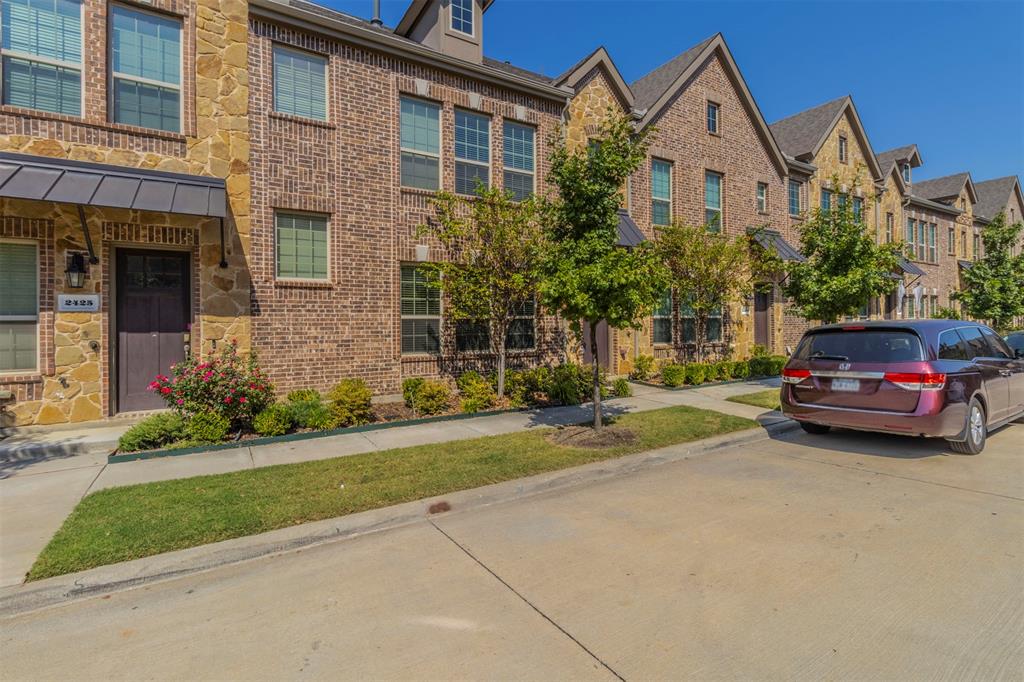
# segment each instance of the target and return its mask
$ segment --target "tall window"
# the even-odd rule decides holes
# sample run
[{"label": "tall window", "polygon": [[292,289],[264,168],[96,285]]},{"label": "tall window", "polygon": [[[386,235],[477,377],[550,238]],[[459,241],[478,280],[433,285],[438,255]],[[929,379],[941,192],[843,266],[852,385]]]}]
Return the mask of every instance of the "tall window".
[{"label": "tall window", "polygon": [[756,200],[757,210],[762,213],[766,213],[768,210],[768,186],[766,183],[758,182],[756,189]]},{"label": "tall window", "polygon": [[961,232],[961,249],[962,257],[966,259],[968,256],[968,249],[967,234],[966,230]]},{"label": "tall window", "polygon": [[863,203],[862,198],[858,197],[853,197],[852,202],[852,209],[854,218],[859,221],[862,219]]},{"label": "tall window", "polygon": [[474,34],[474,4],[475,0],[451,0],[451,29],[471,36]]},{"label": "tall window", "polygon": [[917,222],[913,219],[907,218],[906,240],[907,252],[909,258],[916,259],[917,231]]},{"label": "tall window", "polygon": [[894,236],[894,214],[890,212],[886,214],[885,231],[885,243],[892,243]]},{"label": "tall window", "polygon": [[653,314],[653,342],[657,344],[672,344],[672,295],[671,290],[667,290],[662,296],[660,301]]},{"label": "tall window", "polygon": [[948,242],[947,246],[948,250],[948,255],[955,256],[956,254],[956,243],[955,228],[951,226],[949,228],[948,226],[947,237]]},{"label": "tall window", "polygon": [[719,130],[720,119],[719,115],[720,111],[720,106],[716,103],[707,100],[706,111],[707,129],[709,133],[718,134]]},{"label": "tall window", "polygon": [[80,116],[82,104],[82,3],[74,0],[2,0],[2,42],[0,48],[2,55],[2,104],[45,111],[72,116]]},{"label": "tall window", "polygon": [[456,109],[455,116],[455,189],[457,194],[474,195],[478,182],[485,188],[489,186],[490,164],[490,121],[488,117]]},{"label": "tall window", "polygon": [[274,110],[283,113],[319,120],[327,120],[327,93],[326,82],[327,60],[323,57],[275,45],[273,49],[273,88]]},{"label": "tall window", "polygon": [[38,248],[35,243],[9,242],[0,242],[0,290],[3,294],[0,298],[0,373],[32,371],[37,370],[38,318],[38,283],[39,279]]},{"label": "tall window", "polygon": [[705,220],[709,230],[712,232],[720,232],[722,228],[722,175],[708,171],[705,174]]},{"label": "tall window", "polygon": [[405,187],[433,190],[440,189],[439,165],[440,159],[440,107],[435,104],[403,97],[400,102],[401,131],[400,135],[401,157],[401,185]]},{"label": "tall window", "polygon": [[176,132],[181,130],[181,70],[182,54],[181,37],[182,29],[180,21],[161,15],[112,4],[110,60],[113,118],[115,122]]},{"label": "tall window", "polygon": [[304,214],[279,213],[275,215],[276,245],[276,277],[281,278],[323,280],[328,279],[328,264],[327,217],[323,216]]},{"label": "tall window", "polygon": [[507,121],[503,125],[504,188],[506,192],[510,192],[515,200],[521,201],[534,193],[535,185],[535,131],[532,127]]},{"label": "tall window", "polygon": [[822,211],[831,211],[831,202],[832,192],[826,189],[822,189],[820,197],[820,207]]},{"label": "tall window", "polygon": [[972,260],[979,260],[980,244],[980,237],[977,233],[973,235],[972,254]]},{"label": "tall window", "polygon": [[401,270],[401,341],[403,354],[428,353],[438,353],[440,348],[441,301],[440,290],[429,286],[423,273],[415,265],[402,265]]},{"label": "tall window", "polygon": [[671,224],[672,204],[672,164],[666,161],[654,159],[651,166],[651,172],[652,224],[657,225],[667,225]]},{"label": "tall window", "polygon": [[839,161],[842,163],[847,163],[847,137],[840,135],[838,139],[838,145]]},{"label": "tall window", "polygon": [[927,235],[928,261],[932,263],[938,263],[937,248],[937,225],[933,223],[928,224]]},{"label": "tall window", "polygon": [[904,163],[902,167],[902,171],[903,177],[905,183],[910,183],[911,179],[911,165],[908,163]]},{"label": "tall window", "polygon": [[790,215],[799,215],[801,208],[801,183],[790,179],[788,186],[789,212]]}]

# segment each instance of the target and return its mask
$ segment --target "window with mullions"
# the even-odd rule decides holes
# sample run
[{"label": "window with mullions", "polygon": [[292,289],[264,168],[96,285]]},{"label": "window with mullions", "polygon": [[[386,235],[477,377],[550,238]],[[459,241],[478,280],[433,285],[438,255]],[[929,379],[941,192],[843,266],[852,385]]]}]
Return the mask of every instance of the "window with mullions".
[{"label": "window with mullions", "polygon": [[671,289],[663,294],[659,303],[653,314],[653,342],[660,344],[672,344],[672,320],[673,310]]},{"label": "window with mullions", "polygon": [[[536,306],[534,300],[529,300],[519,307],[511,319],[506,335],[505,346],[507,350],[514,351],[532,350],[536,347],[535,318]],[[490,323],[485,320],[461,320],[456,323],[456,350],[460,352],[490,352]]]},{"label": "window with mullions", "polygon": [[326,84],[327,60],[323,57],[279,46],[273,46],[273,89],[274,111],[319,120],[327,120],[327,92]]},{"label": "window with mullions", "polygon": [[401,348],[403,354],[436,353],[440,351],[441,313],[441,295],[439,289],[429,286],[423,272],[415,265],[402,265],[401,270]]},{"label": "window with mullions", "polygon": [[488,117],[456,109],[455,114],[455,193],[466,195],[475,195],[478,183],[485,188],[489,187],[490,164],[490,121]]},{"label": "window with mullions", "polygon": [[905,239],[907,250],[907,254],[910,259],[916,259],[917,229],[917,222],[913,219],[908,218]]},{"label": "window with mullions", "polygon": [[826,189],[822,189],[820,197],[820,209],[823,211],[831,211],[831,203],[832,192]]},{"label": "window with mullions", "polygon": [[795,216],[800,214],[801,210],[801,183],[790,179],[788,187],[789,214]]},{"label": "window with mullions", "polygon": [[522,201],[534,193],[535,161],[535,131],[533,127],[507,121],[503,124],[503,162],[504,170],[503,177],[504,189],[511,194],[516,201]]},{"label": "window with mullions", "polygon": [[706,171],[705,176],[705,220],[708,230],[712,232],[721,232],[723,227],[722,222],[722,175],[710,171]]},{"label": "window with mullions", "polygon": [[474,35],[474,6],[475,0],[451,0],[450,8],[451,12],[451,29],[470,36]]},{"label": "window with mullions", "polygon": [[947,245],[948,255],[955,256],[956,254],[956,236],[954,227],[950,226],[947,231],[947,239],[948,243]]},{"label": "window with mullions", "polygon": [[839,161],[842,163],[848,163],[847,138],[844,136],[840,135],[838,139],[838,151]]},{"label": "window with mullions", "polygon": [[[696,322],[693,310],[687,304],[683,303],[680,306],[680,316],[682,332],[682,343],[696,343]],[[720,309],[708,316],[706,323],[705,336],[705,340],[710,343],[720,342],[722,338],[722,311]]]},{"label": "window with mullions", "polygon": [[758,212],[765,213],[768,211],[768,186],[766,183],[758,182],[756,188],[756,203]]},{"label": "window with mullions", "polygon": [[180,21],[166,16],[112,4],[110,46],[112,118],[115,122],[174,132],[181,131],[181,71],[182,53],[181,40],[182,26]]},{"label": "window with mullions", "polygon": [[298,279],[327,280],[328,274],[327,217],[318,215],[279,213],[275,215],[276,245],[276,277],[283,279]]},{"label": "window with mullions", "polygon": [[73,116],[82,116],[82,3],[72,0],[3,0],[0,16],[2,23],[2,41],[0,47],[2,58],[2,104]]},{"label": "window with mullions", "polygon": [[38,369],[38,287],[39,277],[38,248],[35,243],[17,242],[0,242],[0,290],[3,294],[0,298],[0,373],[33,372]]},{"label": "window with mullions", "polygon": [[929,223],[927,230],[927,238],[928,262],[933,263],[938,263],[937,248],[937,225],[934,223]]},{"label": "window with mullions", "polygon": [[854,218],[858,221],[862,220],[863,206],[863,202],[862,198],[858,197],[854,197],[852,200],[852,209]]},{"label": "window with mullions", "polygon": [[717,103],[708,101],[706,107],[706,112],[707,132],[718,135],[719,131],[720,115],[719,117],[720,107]]},{"label": "window with mullions", "polygon": [[672,163],[653,158],[651,168],[651,179],[652,225],[669,225],[671,221],[672,205]]},{"label": "window with mullions", "polygon": [[432,190],[440,189],[439,163],[440,159],[440,105],[402,97],[400,103],[401,186],[405,187]]},{"label": "window with mullions", "polygon": [[886,213],[885,236],[885,243],[891,243],[894,238],[894,213]]}]

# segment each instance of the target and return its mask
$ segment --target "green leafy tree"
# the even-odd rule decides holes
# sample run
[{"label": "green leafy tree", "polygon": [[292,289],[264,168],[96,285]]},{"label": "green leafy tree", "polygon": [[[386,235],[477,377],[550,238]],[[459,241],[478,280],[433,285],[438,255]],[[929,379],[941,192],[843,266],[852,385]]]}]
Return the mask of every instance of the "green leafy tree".
[{"label": "green leafy tree", "polygon": [[632,173],[646,160],[650,129],[636,133],[629,118],[610,111],[599,137],[586,149],[569,149],[562,138],[552,140],[550,180],[558,190],[557,196],[546,201],[547,247],[543,261],[544,277],[541,288],[544,305],[567,320],[578,336],[582,336],[581,323],[589,326],[592,361],[592,388],[594,407],[594,429],[601,429],[602,423],[597,329],[602,320],[614,329],[639,328],[643,319],[652,313],[668,281],[666,272],[652,244],[646,243],[628,249],[617,246],[617,212],[622,203],[621,188]]},{"label": "green leafy tree", "polygon": [[545,239],[537,200],[532,197],[517,203],[504,191],[480,186],[476,198],[465,198],[441,191],[431,201],[436,218],[420,228],[420,233],[433,235],[445,249],[445,259],[423,266],[429,284],[442,290],[446,296],[446,312],[452,319],[472,321],[488,325],[490,350],[497,358],[498,398],[504,397],[507,353],[507,335],[514,318],[519,315],[524,307],[535,300],[539,291],[540,263]]},{"label": "green leafy tree", "polygon": [[786,266],[788,278],[783,287],[784,293],[793,300],[796,311],[805,319],[833,322],[843,316],[855,314],[869,299],[892,292],[899,282],[891,276],[899,270],[899,262],[903,247],[899,244],[877,244],[859,219],[855,217],[848,201],[842,206],[837,200],[831,210],[815,209],[810,218],[799,226],[801,250],[807,260],[800,262],[789,262]]},{"label": "green leafy tree", "polygon": [[981,236],[985,254],[961,275],[963,283],[960,291],[954,293],[953,298],[960,301],[964,313],[972,319],[985,320],[994,328],[1002,330],[1008,328],[1016,317],[1024,315],[1024,253],[1013,255],[1013,247],[1017,242],[1024,227],[1021,222],[1007,224],[1004,213],[1000,212],[990,223],[983,228]]}]

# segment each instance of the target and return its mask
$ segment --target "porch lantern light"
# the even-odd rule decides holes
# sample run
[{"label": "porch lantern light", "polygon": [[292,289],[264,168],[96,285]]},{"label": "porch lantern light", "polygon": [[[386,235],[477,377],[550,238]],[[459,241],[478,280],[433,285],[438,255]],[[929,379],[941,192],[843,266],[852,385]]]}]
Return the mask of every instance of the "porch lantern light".
[{"label": "porch lantern light", "polygon": [[84,287],[86,272],[84,257],[81,253],[72,253],[65,273],[67,288],[79,289]]}]

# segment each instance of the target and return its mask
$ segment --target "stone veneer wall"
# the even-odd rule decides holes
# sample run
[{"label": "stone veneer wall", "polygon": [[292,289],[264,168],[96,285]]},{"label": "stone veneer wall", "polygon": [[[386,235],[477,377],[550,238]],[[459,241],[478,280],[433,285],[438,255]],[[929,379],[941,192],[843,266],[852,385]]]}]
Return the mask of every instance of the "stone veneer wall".
[{"label": "stone veneer wall", "polygon": [[249,291],[250,207],[247,45],[248,6],[244,0],[155,0],[145,6],[179,16],[183,24],[183,134],[155,131],[109,122],[107,112],[107,3],[103,0],[86,0],[85,45],[83,84],[86,102],[83,118],[0,106],[0,150],[225,178],[230,211],[226,223],[228,269],[220,268],[220,237],[218,220],[190,216],[87,207],[87,223],[101,263],[91,266],[85,291],[102,294],[100,313],[55,313],[57,295],[65,292],[63,275],[67,253],[86,250],[76,206],[15,200],[0,200],[0,237],[28,238],[41,244],[39,370],[26,375],[0,375],[0,389],[12,390],[15,400],[0,413],[0,425],[49,424],[96,419],[110,414],[111,345],[109,268],[115,243],[187,249],[193,253],[193,351],[209,350],[218,339],[237,339],[244,348],[249,346]]}]

